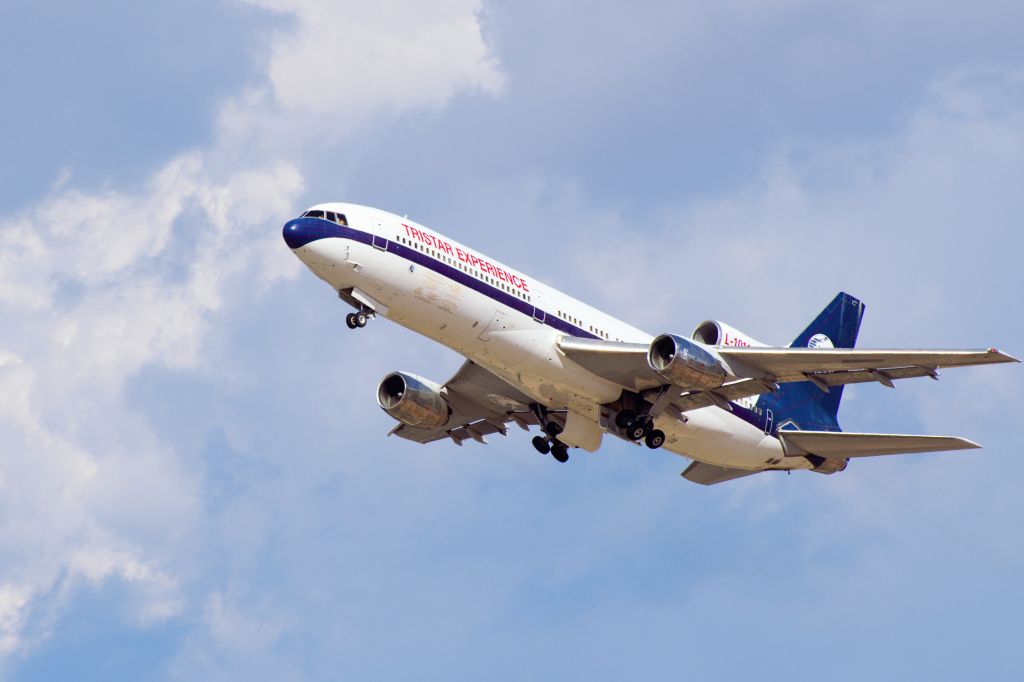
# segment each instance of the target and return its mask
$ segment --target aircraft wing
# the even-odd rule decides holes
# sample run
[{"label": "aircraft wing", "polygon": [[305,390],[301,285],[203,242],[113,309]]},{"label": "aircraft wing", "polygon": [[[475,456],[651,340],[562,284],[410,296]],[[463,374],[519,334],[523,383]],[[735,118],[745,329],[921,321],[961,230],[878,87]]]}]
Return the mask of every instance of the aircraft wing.
[{"label": "aircraft wing", "polygon": [[665,384],[665,379],[651,369],[647,360],[649,346],[645,344],[606,341],[598,339],[582,339],[564,335],[557,342],[557,346],[564,356],[595,374],[621,386],[627,390],[638,391],[658,387]]},{"label": "aircraft wing", "polygon": [[877,381],[888,385],[894,379],[922,376],[937,376],[938,368],[1013,362],[1018,362],[1016,358],[995,349],[973,350],[912,350],[779,348],[765,347],[729,348],[721,347],[715,349],[726,362],[736,362],[753,370],[753,376],[759,374],[780,383],[819,379],[829,386],[868,381]]},{"label": "aircraft wing", "polygon": [[[707,391],[680,392],[671,404],[681,412],[714,405],[729,409],[728,402],[774,390],[781,383],[810,381],[826,392],[830,387],[856,383],[878,382],[891,387],[894,380],[925,376],[937,378],[939,368],[996,363],[1017,362],[1016,358],[996,350],[893,350],[750,347],[739,348],[719,347],[715,349],[738,377],[718,388]],[[586,369],[629,390],[643,392],[665,386],[666,380],[651,369],[647,361],[648,345],[575,338],[566,336],[558,340],[558,348],[564,356]]]},{"label": "aircraft wing", "polygon": [[389,433],[415,442],[426,443],[448,438],[460,446],[464,440],[472,439],[486,444],[485,436],[497,433],[507,435],[506,425],[511,422],[525,429],[538,422],[528,407],[533,401],[504,380],[472,362],[467,360],[451,379],[442,387],[442,393],[453,411],[448,423],[441,427],[430,429],[422,429],[399,424]]}]

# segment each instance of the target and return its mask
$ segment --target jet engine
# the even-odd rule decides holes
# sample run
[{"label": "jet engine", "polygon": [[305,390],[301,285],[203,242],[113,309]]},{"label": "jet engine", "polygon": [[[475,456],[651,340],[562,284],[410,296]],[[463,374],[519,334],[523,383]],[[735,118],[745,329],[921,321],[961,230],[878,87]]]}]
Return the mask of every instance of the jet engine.
[{"label": "jet engine", "polygon": [[676,386],[693,390],[704,390],[716,388],[722,385],[730,374],[717,357],[697,343],[686,338],[664,333],[653,340],[648,353],[648,362],[651,368]]},{"label": "jet engine", "polygon": [[764,347],[766,344],[756,340],[744,333],[722,322],[715,320],[709,320],[702,323],[696,327],[691,336],[692,339],[702,344],[709,346],[750,347]]},{"label": "jet engine", "polygon": [[442,426],[447,423],[451,414],[451,409],[440,392],[440,387],[417,376],[402,372],[393,372],[385,377],[380,383],[377,390],[377,402],[383,410],[398,421],[411,427],[428,429]]}]

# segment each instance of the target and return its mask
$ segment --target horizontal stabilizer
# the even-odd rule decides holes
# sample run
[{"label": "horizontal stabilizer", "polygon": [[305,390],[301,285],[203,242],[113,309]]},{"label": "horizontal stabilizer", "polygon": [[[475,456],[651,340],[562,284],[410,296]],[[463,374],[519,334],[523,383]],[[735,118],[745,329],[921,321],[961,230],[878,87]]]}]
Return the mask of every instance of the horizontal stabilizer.
[{"label": "horizontal stabilizer", "polygon": [[781,431],[777,433],[782,442],[786,456],[795,456],[811,454],[828,459],[835,459],[957,450],[978,448],[981,446],[969,440],[957,437],[916,435],[807,431]]},{"label": "horizontal stabilizer", "polygon": [[681,475],[689,481],[704,485],[711,485],[758,473],[761,471],[725,467],[694,461]]}]

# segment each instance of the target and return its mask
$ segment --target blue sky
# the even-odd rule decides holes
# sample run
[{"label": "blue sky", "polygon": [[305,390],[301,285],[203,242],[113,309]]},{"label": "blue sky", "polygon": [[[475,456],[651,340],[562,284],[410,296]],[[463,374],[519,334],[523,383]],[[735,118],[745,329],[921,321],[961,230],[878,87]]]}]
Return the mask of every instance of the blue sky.
[{"label": "blue sky", "polygon": [[946,9],[923,3],[557,3],[235,0],[221,3],[6,3],[1,13],[0,255],[0,675],[6,679],[549,679],[678,679],[1021,679],[1019,614],[1024,607],[1021,478],[1024,435],[1013,410],[1024,397],[1018,366],[950,371],[940,380],[848,389],[839,418],[848,430],[957,434],[985,444],[981,452],[857,461],[840,475],[763,475],[708,489],[680,480],[683,459],[613,443],[561,466],[535,454],[522,432],[483,447],[419,446],[383,437],[391,424],[372,399],[377,380],[400,368],[443,381],[461,362],[457,356],[384,321],[350,334],[340,302],[284,248],[279,227],[304,207],[327,199],[366,203],[410,216],[651,331],[687,332],[704,318],[722,319],[767,342],[787,343],[839,289],[867,302],[861,346],[999,347],[1021,356],[1024,325],[1016,313],[1024,194],[1024,6],[993,1]]}]

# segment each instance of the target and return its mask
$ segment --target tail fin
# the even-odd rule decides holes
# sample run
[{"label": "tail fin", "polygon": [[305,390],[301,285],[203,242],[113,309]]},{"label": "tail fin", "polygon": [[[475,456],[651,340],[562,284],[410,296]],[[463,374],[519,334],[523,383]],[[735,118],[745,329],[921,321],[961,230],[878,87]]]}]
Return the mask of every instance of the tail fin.
[{"label": "tail fin", "polygon": [[[832,387],[827,394],[809,382],[785,383],[776,395],[772,396],[777,416],[776,423],[781,425],[787,419],[793,420],[801,429],[839,431],[837,416],[843,390],[842,386]],[[790,347],[829,348],[854,348],[865,308],[861,301],[844,292],[840,292],[790,345]]]},{"label": "tail fin", "polygon": [[803,347],[820,347],[851,348],[855,346],[865,306],[861,301],[844,292],[840,292],[795,340],[790,344],[790,348]]},{"label": "tail fin", "polygon": [[[791,343],[790,347],[854,348],[865,309],[864,303],[844,292],[840,292],[802,333]],[[843,390],[842,386],[834,387],[826,394],[811,386],[803,386],[818,393],[820,407],[836,421]]]}]

